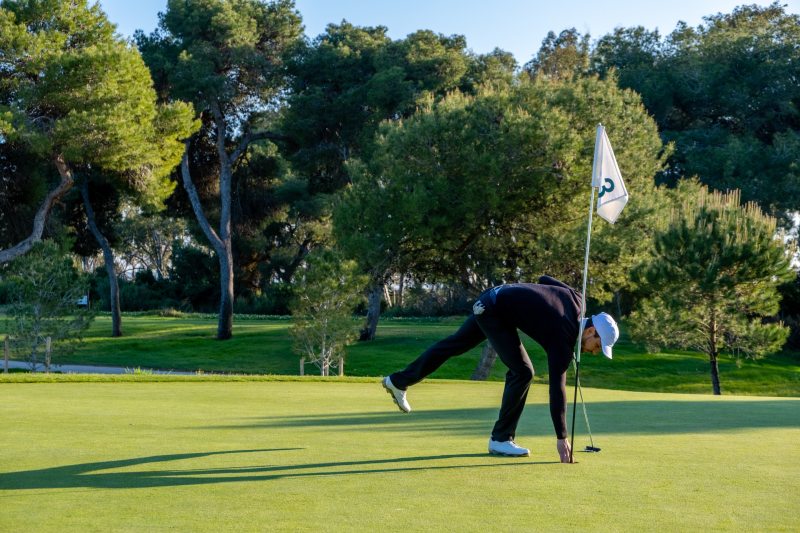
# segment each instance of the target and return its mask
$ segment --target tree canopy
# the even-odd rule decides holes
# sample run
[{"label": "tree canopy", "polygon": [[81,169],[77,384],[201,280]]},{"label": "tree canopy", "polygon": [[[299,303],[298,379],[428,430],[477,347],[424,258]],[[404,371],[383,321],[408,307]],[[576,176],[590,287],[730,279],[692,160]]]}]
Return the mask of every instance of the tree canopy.
[{"label": "tree canopy", "polygon": [[800,174],[797,167],[800,156],[800,142],[796,133],[800,128],[800,66],[796,60],[796,51],[800,43],[800,17],[786,12],[785,7],[776,2],[766,7],[741,6],[728,13],[704,17],[704,24],[694,28],[682,23],[664,39],[656,32],[639,27],[618,29],[598,40],[592,59],[594,71],[605,77],[614,72],[621,86],[640,92],[643,102],[658,124],[664,139],[675,144],[675,150],[661,179],[673,185],[681,176],[697,176],[702,182],[717,190],[740,189],[744,201],[755,201],[770,213],[782,218],[783,224],[789,224],[787,212],[797,210],[800,193]]},{"label": "tree canopy", "polygon": [[640,246],[654,207],[652,175],[661,169],[666,152],[652,123],[635,94],[594,78],[558,80],[539,78],[529,81],[524,78],[510,88],[486,88],[475,97],[456,92],[441,100],[428,99],[416,114],[405,120],[384,121],[363,157],[347,164],[354,178],[334,216],[334,235],[371,269],[387,269],[397,262],[406,264],[415,273],[435,279],[456,279],[475,295],[487,287],[505,282],[533,281],[546,272],[577,286],[581,272],[582,244],[597,120],[606,125],[633,200],[612,232],[598,223],[593,248],[593,297],[603,299],[626,283],[625,269]]},{"label": "tree canopy", "polygon": [[122,181],[156,198],[163,198],[171,188],[166,177],[179,160],[182,150],[180,139],[191,134],[193,128],[191,108],[180,102],[157,105],[149,72],[137,50],[130,47],[114,33],[115,27],[107,21],[98,5],[89,6],[86,0],[31,0],[23,3],[6,0],[0,4],[0,135],[7,142],[24,144],[29,151],[50,160],[61,176],[61,182],[47,193],[37,215],[33,234],[17,247],[0,252],[0,261],[6,261],[27,250],[41,235],[41,228],[54,203],[71,187],[75,172],[87,168],[116,173]]},{"label": "tree canopy", "polygon": [[778,284],[795,279],[796,274],[791,266],[792,248],[787,249],[781,235],[776,236],[776,220],[764,214],[755,203],[741,205],[738,190],[723,195],[694,185],[696,189],[681,206],[674,209],[669,218],[661,221],[654,237],[652,250],[632,272],[632,278],[649,297],[643,300],[639,309],[632,317],[631,335],[634,340],[645,343],[652,352],[664,347],[692,348],[707,354],[710,362],[714,395],[721,393],[717,360],[723,349],[735,356],[740,351],[753,358],[779,350],[786,340],[788,329],[779,324],[763,324],[761,318],[777,313],[779,305]]},{"label": "tree canopy", "polygon": [[[284,56],[302,32],[301,20],[292,0],[274,0],[268,3],[255,0],[169,0],[166,13],[160,15],[160,28],[149,36],[137,31],[136,39],[155,77],[161,98],[167,100],[182,98],[194,103],[198,115],[206,115],[198,135],[187,140],[181,167],[182,182],[199,225],[220,261],[222,294],[217,338],[224,341],[232,336],[234,296],[234,279],[232,209],[232,187],[234,170],[246,156],[251,143],[268,138],[283,139],[287,137],[261,128],[284,91],[286,71],[282,64]],[[198,176],[218,185],[218,230],[213,229],[193,178],[192,169],[209,162],[212,168]]]}]

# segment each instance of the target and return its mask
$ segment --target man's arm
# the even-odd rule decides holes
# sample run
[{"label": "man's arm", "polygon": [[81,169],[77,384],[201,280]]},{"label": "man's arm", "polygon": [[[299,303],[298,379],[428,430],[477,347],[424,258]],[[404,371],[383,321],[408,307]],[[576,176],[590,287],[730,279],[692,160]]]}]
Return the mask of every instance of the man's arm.
[{"label": "man's arm", "polygon": [[568,435],[566,417],[567,406],[566,383],[566,373],[572,359],[572,350],[565,344],[556,348],[547,349],[548,359],[550,411],[556,435],[558,439],[566,439]]},{"label": "man's arm", "polygon": [[570,463],[570,444],[568,440],[566,417],[567,404],[566,387],[566,373],[572,358],[572,350],[565,345],[547,351],[548,356],[549,378],[550,408],[551,416],[556,434],[558,439],[556,447],[562,463]]},{"label": "man's arm", "polygon": [[541,276],[538,281],[539,284],[544,285],[550,285],[559,287],[571,290],[575,290],[570,287],[564,283],[549,276]]}]

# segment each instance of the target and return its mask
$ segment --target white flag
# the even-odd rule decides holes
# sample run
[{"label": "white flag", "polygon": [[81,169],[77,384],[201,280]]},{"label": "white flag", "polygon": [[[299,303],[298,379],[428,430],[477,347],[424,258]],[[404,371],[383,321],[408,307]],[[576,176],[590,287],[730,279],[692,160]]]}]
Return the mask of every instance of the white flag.
[{"label": "white flag", "polygon": [[613,225],[628,201],[628,194],[621,176],[610,142],[603,126],[598,125],[594,158],[592,180],[592,187],[600,188],[597,203],[597,211],[598,215]]}]

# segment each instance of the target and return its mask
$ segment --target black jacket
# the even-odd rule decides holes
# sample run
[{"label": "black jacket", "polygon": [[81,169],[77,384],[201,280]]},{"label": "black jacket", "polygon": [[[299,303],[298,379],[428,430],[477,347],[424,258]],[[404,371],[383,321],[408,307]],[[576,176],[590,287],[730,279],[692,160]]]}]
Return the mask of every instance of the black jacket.
[{"label": "black jacket", "polygon": [[566,411],[567,406],[566,387],[566,373],[573,358],[578,336],[582,296],[578,291],[559,281],[548,276],[542,276],[537,284],[514,284],[504,285],[497,293],[494,310],[543,347],[548,359],[550,406],[551,415],[556,433],[560,439],[567,438]]}]

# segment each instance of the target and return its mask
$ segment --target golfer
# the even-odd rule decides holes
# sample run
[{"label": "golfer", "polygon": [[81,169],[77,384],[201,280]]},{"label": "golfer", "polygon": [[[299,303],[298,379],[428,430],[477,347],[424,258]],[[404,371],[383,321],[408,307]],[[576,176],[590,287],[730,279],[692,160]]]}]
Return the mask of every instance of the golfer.
[{"label": "golfer", "polygon": [[[419,382],[439,368],[448,358],[465,353],[488,339],[508,369],[500,412],[489,442],[489,453],[515,457],[530,456],[529,450],[518,446],[514,441],[516,430],[534,374],[534,369],[518,335],[518,328],[544,348],[548,358],[550,410],[557,438],[557,449],[562,463],[570,461],[570,444],[567,438],[566,407],[566,372],[571,362],[578,335],[582,296],[579,292],[552,277],[542,276],[537,284],[508,284],[485,291],[473,306],[474,314],[467,319],[456,333],[433,345],[403,371],[392,374],[381,382],[401,410],[407,413],[412,411],[406,397],[407,388]],[[612,358],[612,347],[618,338],[618,326],[608,314],[601,313],[586,320],[581,340],[581,352],[596,354],[601,350],[608,358]]]}]

